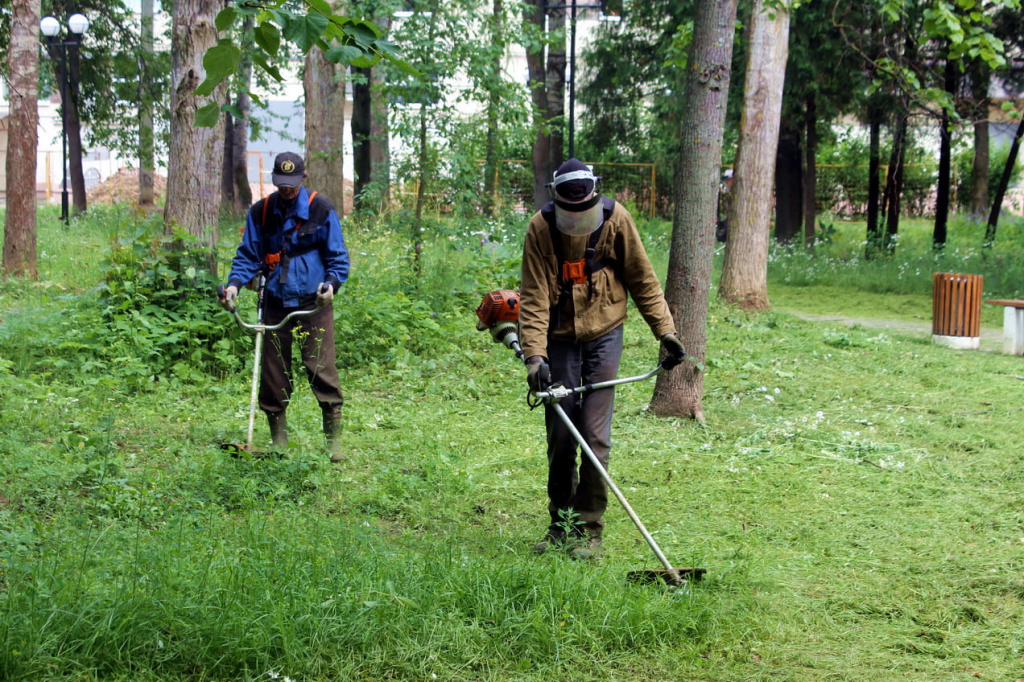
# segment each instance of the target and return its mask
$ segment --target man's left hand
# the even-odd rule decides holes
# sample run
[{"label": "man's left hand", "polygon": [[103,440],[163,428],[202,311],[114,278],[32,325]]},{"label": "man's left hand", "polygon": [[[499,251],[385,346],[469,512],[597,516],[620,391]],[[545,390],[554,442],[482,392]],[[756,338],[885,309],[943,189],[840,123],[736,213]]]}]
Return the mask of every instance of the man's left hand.
[{"label": "man's left hand", "polygon": [[671,369],[680,364],[685,360],[685,350],[682,343],[674,333],[668,333],[662,337],[661,342],[664,349],[666,350],[667,356],[663,362],[663,366],[666,370]]},{"label": "man's left hand", "polygon": [[318,307],[324,307],[332,302],[334,293],[333,285],[325,282],[320,284],[317,290],[317,303]]}]

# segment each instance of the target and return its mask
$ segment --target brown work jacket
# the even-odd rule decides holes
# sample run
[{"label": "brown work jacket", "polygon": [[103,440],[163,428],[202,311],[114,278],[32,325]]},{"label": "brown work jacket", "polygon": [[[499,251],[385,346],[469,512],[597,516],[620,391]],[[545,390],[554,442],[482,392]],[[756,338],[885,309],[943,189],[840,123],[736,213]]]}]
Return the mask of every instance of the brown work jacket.
[{"label": "brown work jacket", "polygon": [[593,293],[586,282],[573,285],[571,298],[557,315],[559,328],[551,330],[560,293],[559,264],[552,243],[552,236],[563,240],[563,259],[571,261],[583,259],[589,236],[572,237],[550,229],[540,210],[532,216],[525,239],[522,262],[520,333],[525,358],[537,355],[547,357],[548,337],[581,344],[602,336],[623,323],[627,316],[627,291],[657,339],[676,330],[659,281],[649,261],[632,217],[621,204],[616,203],[612,215],[605,221],[593,261],[605,265],[592,274]]}]

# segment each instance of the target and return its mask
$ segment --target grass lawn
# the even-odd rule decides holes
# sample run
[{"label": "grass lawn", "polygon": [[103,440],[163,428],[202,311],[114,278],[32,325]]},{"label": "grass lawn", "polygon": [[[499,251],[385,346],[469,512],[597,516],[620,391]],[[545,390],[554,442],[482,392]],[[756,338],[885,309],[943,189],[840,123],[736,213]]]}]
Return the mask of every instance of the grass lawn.
[{"label": "grass lawn", "polygon": [[[188,374],[172,369],[139,381],[136,356],[151,348],[140,330],[133,356],[115,327],[103,327],[112,352],[100,353],[87,329],[103,324],[94,307],[108,226],[79,227],[96,252],[65,248],[58,228],[41,229],[41,280],[0,284],[0,679],[11,680],[631,680],[1016,680],[1024,678],[1024,577],[1024,366],[1020,357],[938,348],[924,334],[801,320],[783,311],[930,320],[921,290],[851,293],[834,282],[785,283],[808,272],[798,265],[769,273],[774,312],[746,313],[711,305],[704,403],[707,425],[648,414],[653,381],[618,388],[611,474],[665,553],[677,565],[707,568],[706,580],[677,590],[627,583],[628,571],[660,565],[620,507],[610,501],[603,558],[591,563],[530,551],[546,526],[543,414],[527,407],[524,372],[511,353],[474,329],[473,308],[422,307],[355,281],[339,302],[339,353],[373,347],[371,337],[406,324],[405,343],[431,343],[429,354],[394,350],[368,361],[344,359],[346,462],[332,467],[323,452],[317,405],[303,385],[290,411],[292,444],[285,458],[231,458],[218,444],[244,440],[248,414],[251,347],[238,342],[234,369]],[[628,323],[622,377],[653,368],[658,347],[634,311]],[[366,271],[385,279],[393,261],[377,235],[353,232],[347,238]],[[257,422],[257,443],[270,444],[263,419]],[[231,329],[227,314],[215,313],[215,326]]]}]

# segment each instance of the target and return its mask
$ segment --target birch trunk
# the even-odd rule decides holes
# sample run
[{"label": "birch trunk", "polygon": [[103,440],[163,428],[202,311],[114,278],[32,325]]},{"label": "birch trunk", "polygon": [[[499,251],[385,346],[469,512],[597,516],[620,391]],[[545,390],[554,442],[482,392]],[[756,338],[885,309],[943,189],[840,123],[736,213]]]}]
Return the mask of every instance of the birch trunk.
[{"label": "birch trunk", "polygon": [[14,0],[13,6],[8,59],[10,113],[7,119],[7,134],[8,146],[5,165],[6,182],[5,193],[6,204],[2,261],[2,273],[5,278],[12,276],[36,278],[38,274],[37,261],[36,169],[37,165],[38,121],[37,97],[40,6],[39,0]]},{"label": "birch trunk", "polygon": [[766,309],[770,307],[767,290],[767,263],[775,165],[780,123],[782,96],[788,49],[789,18],[788,1],[768,9],[763,0],[755,0],[750,27],[749,56],[744,93],[744,102],[733,189],[735,195],[729,219],[729,235],[718,296],[724,301],[748,309]]},{"label": "birch trunk", "polygon": [[[199,238],[201,244],[210,248],[207,258],[207,269],[216,276],[216,249],[218,231],[224,126],[219,124],[204,129],[195,125],[196,111],[207,102],[193,93],[206,76],[201,62],[205,51],[216,44],[217,36],[214,20],[216,14],[223,6],[223,0],[176,0],[173,13],[171,57],[171,111],[167,195],[164,216],[165,231],[171,235],[176,227]],[[223,102],[226,88],[225,82],[209,98],[214,101]]]}]

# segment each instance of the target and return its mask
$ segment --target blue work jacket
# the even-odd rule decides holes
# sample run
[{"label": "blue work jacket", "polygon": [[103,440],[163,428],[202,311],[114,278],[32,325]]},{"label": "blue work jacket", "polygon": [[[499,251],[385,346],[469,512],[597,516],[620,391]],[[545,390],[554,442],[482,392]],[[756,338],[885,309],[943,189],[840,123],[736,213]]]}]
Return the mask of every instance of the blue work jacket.
[{"label": "blue work jacket", "polygon": [[[256,202],[248,213],[245,230],[233,261],[228,283],[240,288],[254,279],[263,267],[268,269],[266,292],[285,308],[304,307],[312,302],[321,283],[330,283],[335,291],[347,280],[350,263],[338,215],[329,200],[317,194],[312,204],[307,189],[303,186],[295,200],[287,207],[277,191],[262,201],[269,202],[265,212],[262,202]],[[268,225],[262,226],[263,214]]]}]

